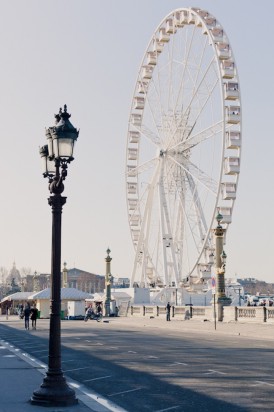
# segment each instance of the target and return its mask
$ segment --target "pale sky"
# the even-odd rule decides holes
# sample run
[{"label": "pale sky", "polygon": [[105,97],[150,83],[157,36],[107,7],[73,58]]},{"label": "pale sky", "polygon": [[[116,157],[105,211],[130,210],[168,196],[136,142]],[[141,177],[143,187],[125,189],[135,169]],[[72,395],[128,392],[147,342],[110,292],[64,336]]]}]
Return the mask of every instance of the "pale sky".
[{"label": "pale sky", "polygon": [[2,198],[0,205],[0,265],[10,269],[15,260],[17,268],[30,267],[35,271],[49,273],[51,256],[51,210],[47,202],[48,195],[47,180],[42,177],[38,147],[46,143],[44,129],[54,124],[54,114],[66,103],[72,116],[71,123],[81,130],[75,151],[75,161],[69,166],[64,193],[68,200],[63,210],[62,245],[62,261],[66,261],[68,268],[75,267],[94,273],[105,274],[106,248],[111,248],[113,276],[130,277],[134,255],[127,219],[125,176],[127,126],[134,86],[143,55],[154,31],[162,19],[174,9],[198,6],[211,12],[221,23],[229,38],[236,61],[240,80],[243,120],[243,146],[240,177],[233,217],[227,236],[227,277],[253,277],[274,283],[272,260],[274,253],[274,190],[273,186],[274,166],[273,106],[274,84],[274,56],[272,42],[274,38],[274,0],[253,1],[247,0],[201,0],[197,3],[175,0],[48,0],[43,2],[35,0],[0,0],[0,46],[1,54],[0,77],[0,115]]}]

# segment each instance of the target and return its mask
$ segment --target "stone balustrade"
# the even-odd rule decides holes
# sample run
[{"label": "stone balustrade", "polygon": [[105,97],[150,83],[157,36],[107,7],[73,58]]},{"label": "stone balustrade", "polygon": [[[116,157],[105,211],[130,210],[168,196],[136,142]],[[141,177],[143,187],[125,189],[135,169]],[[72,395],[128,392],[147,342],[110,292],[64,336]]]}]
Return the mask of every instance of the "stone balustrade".
[{"label": "stone balustrade", "polygon": [[[245,306],[223,306],[223,322],[241,322],[245,323],[250,322],[257,323],[261,323],[265,322],[274,324],[274,307],[262,306],[255,307]],[[214,321],[214,306],[172,306],[171,311],[171,318],[175,318],[177,320],[181,320],[196,319]],[[131,305],[128,315],[134,317],[142,317],[165,318],[166,314],[165,306],[139,305]]]}]

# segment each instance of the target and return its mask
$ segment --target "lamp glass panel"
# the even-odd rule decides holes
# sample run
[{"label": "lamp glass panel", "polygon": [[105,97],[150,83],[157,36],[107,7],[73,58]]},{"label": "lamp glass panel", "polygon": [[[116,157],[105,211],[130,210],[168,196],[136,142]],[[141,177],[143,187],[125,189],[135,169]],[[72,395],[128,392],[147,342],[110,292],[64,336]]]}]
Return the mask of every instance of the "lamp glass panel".
[{"label": "lamp glass panel", "polygon": [[69,138],[59,138],[59,157],[62,158],[70,158],[73,156],[73,152],[74,140]]},{"label": "lamp glass panel", "polygon": [[56,138],[54,138],[52,142],[53,142],[53,150],[54,156],[55,158],[59,158],[59,150],[58,139]]},{"label": "lamp glass panel", "polygon": [[47,173],[47,158],[46,156],[42,156],[41,158],[42,166],[42,173],[45,174]]},{"label": "lamp glass panel", "polygon": [[54,175],[56,171],[55,162],[54,160],[49,160],[51,159],[47,158],[47,173],[50,175]]},{"label": "lamp glass panel", "polygon": [[48,153],[51,158],[53,155],[53,141],[51,137],[47,139],[48,145]]}]

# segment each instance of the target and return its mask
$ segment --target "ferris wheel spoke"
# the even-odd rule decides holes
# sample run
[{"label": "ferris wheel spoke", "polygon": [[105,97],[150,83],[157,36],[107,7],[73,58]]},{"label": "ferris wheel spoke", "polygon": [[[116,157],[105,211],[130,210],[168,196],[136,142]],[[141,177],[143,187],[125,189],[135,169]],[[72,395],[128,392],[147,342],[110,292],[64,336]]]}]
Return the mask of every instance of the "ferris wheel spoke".
[{"label": "ferris wheel spoke", "polygon": [[141,203],[145,203],[144,204],[143,218],[141,222],[140,233],[136,250],[133,273],[133,279],[135,279],[136,272],[138,263],[140,264],[140,258],[141,260],[141,264],[144,264],[144,260],[149,253],[149,249],[148,247],[150,231],[151,217],[152,212],[151,208],[152,200],[153,199],[159,172],[158,168],[156,168],[150,184],[148,184],[142,195],[138,205],[138,210]]},{"label": "ferris wheel spoke", "polygon": [[131,169],[127,172],[127,176],[130,177],[136,176],[150,169],[155,166],[155,165],[158,160],[156,157],[152,159]]},{"label": "ferris wheel spoke", "polygon": [[158,146],[160,145],[161,141],[160,135],[157,135],[152,131],[145,125],[142,125],[140,129],[140,132],[149,140],[155,145]]},{"label": "ferris wheel spoke", "polygon": [[155,84],[154,80],[152,80],[151,83],[151,89],[153,85],[156,96],[157,100],[156,98],[157,106],[155,103],[155,97],[152,102],[152,97],[151,99],[150,94],[146,94],[146,105],[149,112],[151,116],[150,119],[152,119],[152,124],[157,131],[157,135],[148,128],[148,127],[143,124],[142,123],[141,130],[140,130],[145,136],[150,137],[153,142],[157,144],[162,141],[161,140],[161,123],[159,126],[159,120],[156,115],[155,112],[162,113],[165,111],[164,110],[161,103],[161,99],[159,95],[158,90]]},{"label": "ferris wheel spoke", "polygon": [[194,180],[191,175],[186,175],[192,195],[193,201],[195,206],[197,218],[197,223],[199,230],[201,239],[205,238],[205,232],[206,234],[208,229],[205,217],[203,211],[198,191],[196,186]]},{"label": "ferris wheel spoke", "polygon": [[[194,226],[197,226],[200,234],[199,241],[200,244],[205,238],[205,234],[206,234],[208,229],[205,217],[203,211],[197,188],[193,179],[192,176],[186,174],[186,178],[188,182],[194,205],[196,212],[196,217]],[[177,189],[178,193],[182,193],[181,189],[181,187],[179,191],[179,187],[177,184]],[[194,233],[193,229],[193,225],[190,225],[191,227],[191,231],[192,235]],[[197,247],[197,251],[199,248],[195,239],[195,243]],[[189,219],[188,220],[189,224],[190,224]]]},{"label": "ferris wheel spoke", "polygon": [[182,212],[184,216],[184,227],[187,226],[194,245],[197,253],[199,253],[199,245],[198,245],[196,237],[194,235],[193,226],[191,223],[190,217],[186,209],[185,203],[185,199],[182,196],[182,192],[180,191],[178,191],[179,200],[181,204]]},{"label": "ferris wheel spoke", "polygon": [[188,174],[192,176],[196,182],[200,183],[203,186],[209,191],[216,197],[218,193],[218,186],[217,182],[205,174],[205,173],[192,163],[191,163],[189,159],[186,159],[186,164],[180,163],[172,156],[169,153],[169,158],[180,167]]},{"label": "ferris wheel spoke", "polygon": [[186,65],[189,77],[192,81],[193,86],[193,90],[194,92],[197,88],[198,80],[202,70],[202,63],[205,56],[205,53],[207,44],[207,40],[205,37],[200,59],[196,64],[196,74],[194,79],[193,74],[195,71],[193,73],[193,68]]},{"label": "ferris wheel spoke", "polygon": [[[168,82],[167,89],[167,112],[170,106],[171,93],[172,87],[171,80],[172,76],[171,75],[172,71],[173,57],[173,51],[174,43],[173,39],[172,39],[168,46],[168,57],[169,63],[167,66],[168,75],[168,79],[167,84]],[[171,42],[171,46],[170,44]]]},{"label": "ferris wheel spoke", "polygon": [[[209,92],[207,97],[204,101],[202,105],[200,107],[195,117],[192,121],[193,124],[191,130],[189,131],[191,131],[197,122],[202,113],[207,106],[208,102],[211,97],[212,94],[219,82],[219,81],[217,78],[216,81]],[[179,127],[183,125],[183,122],[188,112],[186,111],[189,110],[190,110],[190,104],[193,103],[195,94],[191,100],[186,110],[182,112],[181,120],[177,123],[174,131],[169,141],[169,146],[173,140],[175,136],[178,131]]]},{"label": "ferris wheel spoke", "polygon": [[[182,60],[183,67],[180,84],[178,89],[177,98],[175,102],[173,114],[175,115],[176,111],[177,111],[177,107],[179,103],[180,96],[183,91],[185,74],[187,70],[187,66]],[[194,35],[194,30],[193,28],[190,41],[188,45],[187,46],[187,41],[185,42],[186,44],[185,55],[186,53],[185,61],[188,61],[193,41]]]},{"label": "ferris wheel spoke", "polygon": [[218,134],[222,132],[224,123],[222,119],[220,121],[199,132],[194,134],[188,138],[184,141],[179,143],[170,149],[171,150],[172,150],[181,145],[183,146],[183,150],[188,150],[192,148],[206,140],[213,138]]},{"label": "ferris wheel spoke", "polygon": [[[200,80],[194,88],[193,87],[192,97],[189,102],[185,109],[184,109],[182,114],[184,115],[185,112],[190,108],[193,103],[194,98],[195,98],[198,93],[200,89],[204,84],[206,77],[208,74],[211,68],[214,67],[215,59],[214,57],[213,57],[205,69],[203,75]],[[177,103],[176,104],[174,109],[175,113],[178,109],[177,109],[179,102],[179,100],[180,96],[178,95]],[[187,64],[186,66],[186,70],[188,70]]]}]

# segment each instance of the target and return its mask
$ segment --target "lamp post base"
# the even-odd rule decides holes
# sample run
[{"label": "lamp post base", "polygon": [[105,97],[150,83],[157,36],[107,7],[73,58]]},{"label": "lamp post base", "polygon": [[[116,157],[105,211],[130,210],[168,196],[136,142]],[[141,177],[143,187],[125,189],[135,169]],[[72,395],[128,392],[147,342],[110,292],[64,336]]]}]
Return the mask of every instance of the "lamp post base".
[{"label": "lamp post base", "polygon": [[76,398],[74,390],[68,386],[64,377],[56,376],[54,377],[50,376],[46,376],[40,388],[33,392],[33,395],[30,400],[31,404],[43,406],[68,406],[73,405],[78,403],[78,399]]},{"label": "lamp post base", "polygon": [[108,317],[110,316],[110,302],[111,301],[107,300],[105,302],[105,316]]}]

